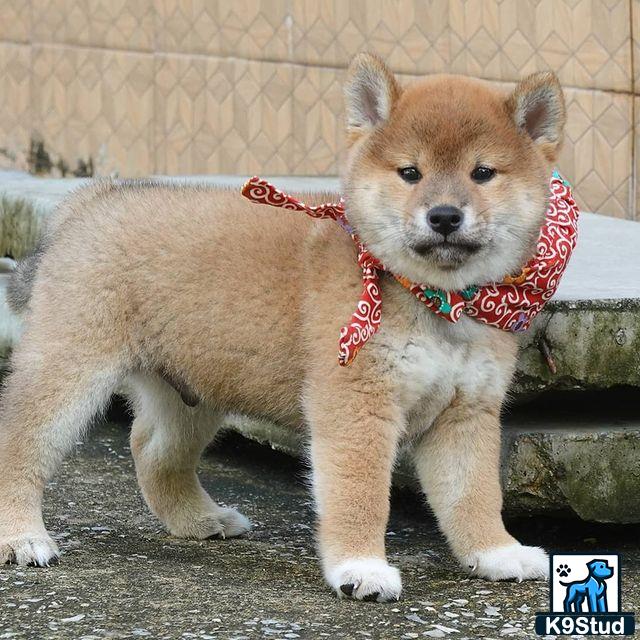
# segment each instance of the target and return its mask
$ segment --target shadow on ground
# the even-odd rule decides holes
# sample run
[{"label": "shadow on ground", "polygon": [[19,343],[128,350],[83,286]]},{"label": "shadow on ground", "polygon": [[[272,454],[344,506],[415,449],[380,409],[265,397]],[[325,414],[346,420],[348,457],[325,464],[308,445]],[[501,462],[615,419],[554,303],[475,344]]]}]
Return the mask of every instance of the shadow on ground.
[{"label": "shadow on ground", "polygon": [[[125,425],[109,423],[97,428],[87,443],[79,445],[75,456],[67,460],[45,496],[45,520],[64,552],[59,566],[46,569],[0,568],[0,638],[68,639],[141,638],[251,639],[256,638],[412,638],[435,637],[470,638],[535,637],[532,629],[534,612],[547,609],[548,591],[546,583],[493,583],[466,578],[448,552],[434,522],[418,497],[407,491],[395,492],[387,542],[391,561],[402,569],[405,590],[401,602],[385,605],[337,600],[323,583],[314,554],[313,516],[304,480],[305,469],[289,457],[228,434],[204,457],[201,474],[205,487],[222,502],[239,507],[255,524],[254,530],[244,539],[199,542],[171,539],[149,513],[137,489]],[[611,550],[623,553],[623,605],[632,612],[640,604],[638,526],[619,527],[540,518],[509,521],[508,528],[525,542],[557,550]]]}]

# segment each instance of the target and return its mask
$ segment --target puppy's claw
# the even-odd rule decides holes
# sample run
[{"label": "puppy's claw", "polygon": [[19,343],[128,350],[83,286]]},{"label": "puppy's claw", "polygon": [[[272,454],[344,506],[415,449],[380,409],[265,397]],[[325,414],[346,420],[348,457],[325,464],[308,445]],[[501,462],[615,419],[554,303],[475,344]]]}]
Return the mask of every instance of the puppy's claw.
[{"label": "puppy's claw", "polygon": [[0,538],[0,565],[7,564],[15,564],[24,566],[43,567],[51,566],[57,564],[59,553],[56,543],[50,538],[46,532],[41,533],[5,538]]},{"label": "puppy's claw", "polygon": [[524,546],[516,542],[512,544],[483,550],[475,553],[465,559],[464,565],[470,568],[474,567],[471,571],[474,575],[491,580],[516,580],[520,582],[524,580],[541,579],[548,577],[548,557],[541,548]]},{"label": "puppy's claw", "polygon": [[187,514],[179,524],[168,525],[170,532],[177,537],[205,540],[223,540],[241,535],[250,530],[251,524],[246,517],[234,509],[230,508],[217,507],[215,511],[203,515],[195,514]]},{"label": "puppy's claw", "polygon": [[[47,568],[59,565],[59,556],[56,555],[49,559],[44,561],[40,561],[34,560],[28,562],[27,567],[34,567]],[[15,563],[15,558],[9,564]]]}]

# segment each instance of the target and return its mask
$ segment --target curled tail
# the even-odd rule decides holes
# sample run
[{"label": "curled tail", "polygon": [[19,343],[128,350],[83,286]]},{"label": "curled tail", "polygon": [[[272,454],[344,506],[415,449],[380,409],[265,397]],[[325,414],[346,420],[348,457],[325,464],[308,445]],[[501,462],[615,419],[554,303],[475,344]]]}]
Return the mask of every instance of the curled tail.
[{"label": "curled tail", "polygon": [[39,246],[34,253],[21,260],[17,263],[8,283],[6,294],[6,299],[9,306],[14,312],[19,313],[25,310],[29,303],[36,274],[43,252],[43,247]]},{"label": "curled tail", "polygon": [[43,256],[46,251],[52,243],[56,230],[73,217],[80,216],[92,201],[103,197],[108,193],[118,187],[118,183],[111,179],[96,179],[71,192],[56,208],[51,217],[47,219],[46,226],[33,253],[18,261],[7,286],[6,297],[7,302],[12,311],[19,313],[25,310],[29,303],[36,275]]}]

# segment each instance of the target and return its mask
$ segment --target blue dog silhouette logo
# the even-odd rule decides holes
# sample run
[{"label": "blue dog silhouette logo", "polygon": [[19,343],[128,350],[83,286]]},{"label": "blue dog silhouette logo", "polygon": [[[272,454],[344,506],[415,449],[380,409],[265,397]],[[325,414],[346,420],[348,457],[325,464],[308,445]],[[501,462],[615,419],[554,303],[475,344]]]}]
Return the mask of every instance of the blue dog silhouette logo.
[{"label": "blue dog silhouette logo", "polygon": [[[608,612],[607,591],[607,580],[613,577],[614,570],[605,559],[596,559],[586,563],[588,574],[585,579],[569,582],[559,581],[566,589],[563,605],[565,613],[578,613],[583,611],[584,602],[586,603],[587,611],[591,613],[603,613]],[[560,576],[567,576],[572,570],[565,565],[560,565],[556,570]]]}]

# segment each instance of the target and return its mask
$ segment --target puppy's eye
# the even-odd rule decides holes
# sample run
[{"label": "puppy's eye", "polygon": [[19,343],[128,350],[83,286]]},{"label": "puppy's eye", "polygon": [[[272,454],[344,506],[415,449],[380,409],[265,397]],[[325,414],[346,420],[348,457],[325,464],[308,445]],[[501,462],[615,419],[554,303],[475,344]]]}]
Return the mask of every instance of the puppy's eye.
[{"label": "puppy's eye", "polygon": [[488,181],[492,179],[496,174],[496,170],[492,168],[484,166],[477,166],[471,173],[471,179],[478,183],[483,183]]},{"label": "puppy's eye", "polygon": [[414,166],[411,166],[398,169],[398,173],[402,179],[411,184],[419,182],[422,177],[422,175],[418,169]]}]

